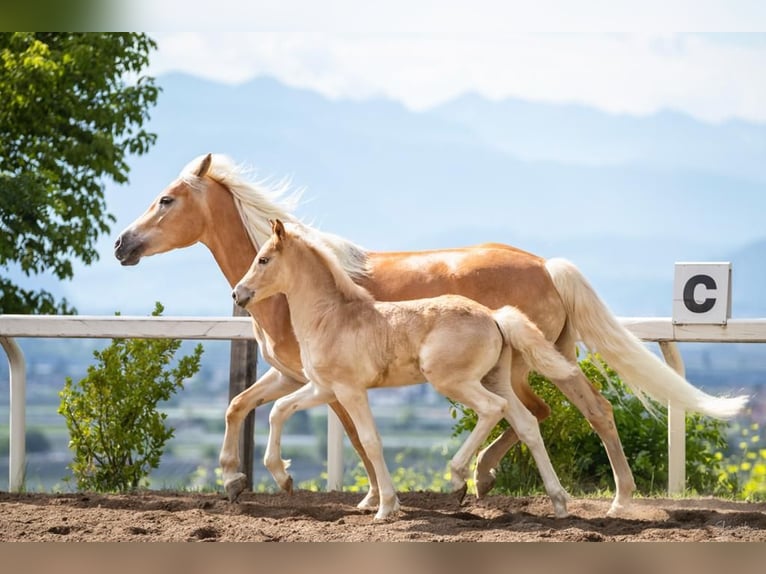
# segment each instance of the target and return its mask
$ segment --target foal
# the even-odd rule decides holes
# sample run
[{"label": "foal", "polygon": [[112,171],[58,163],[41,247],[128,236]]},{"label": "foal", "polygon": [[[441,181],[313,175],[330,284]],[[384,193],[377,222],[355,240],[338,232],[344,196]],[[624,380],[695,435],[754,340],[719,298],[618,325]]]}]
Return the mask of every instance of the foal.
[{"label": "foal", "polygon": [[399,502],[383,457],[381,443],[368,401],[367,389],[411,385],[428,380],[438,392],[473,409],[478,417],[475,428],[450,462],[454,489],[465,491],[469,463],[498,421],[504,416],[531,450],[558,518],[566,515],[567,492],[561,486],[544,447],[536,418],[526,409],[510,387],[512,346],[541,374],[562,380],[576,375],[576,367],[567,361],[518,308],[507,306],[494,312],[468,298],[450,295],[404,302],[376,302],[368,291],[354,283],[327,249],[315,243],[297,227],[286,228],[279,219],[272,223],[272,236],[261,248],[251,266],[232,292],[236,303],[244,307],[281,292],[287,296],[293,328],[300,345],[301,358],[309,384],[276,401],[270,415],[270,431],[264,462],[280,487],[291,491],[292,480],[280,455],[280,440],[283,423],[292,413],[337,399],[352,417],[364,449],[375,468],[380,496],[376,519],[383,519],[398,511]]}]

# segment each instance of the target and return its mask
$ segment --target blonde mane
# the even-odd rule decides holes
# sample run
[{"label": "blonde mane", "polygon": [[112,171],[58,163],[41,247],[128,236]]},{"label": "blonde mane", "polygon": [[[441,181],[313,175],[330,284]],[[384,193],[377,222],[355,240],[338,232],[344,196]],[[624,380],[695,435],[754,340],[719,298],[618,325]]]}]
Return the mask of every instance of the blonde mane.
[{"label": "blonde mane", "polygon": [[[249,181],[252,169],[236,164],[227,156],[220,154],[212,154],[211,165],[206,175],[228,189],[231,193],[243,224],[256,251],[267,241],[271,234],[271,227],[269,221],[279,219],[301,229],[304,235],[310,236],[314,244],[323,245],[335,255],[343,268],[354,280],[366,277],[368,273],[368,260],[366,250],[350,241],[334,234],[326,233],[302,223],[292,213],[300,201],[304,189],[290,190],[290,179],[284,179],[274,182],[267,180]],[[202,182],[194,175],[204,156],[199,156],[184,167],[179,176],[187,184],[198,189]]]},{"label": "blonde mane", "polygon": [[350,301],[364,301],[373,302],[374,298],[368,290],[355,283],[336,255],[324,241],[316,242],[317,234],[313,229],[298,223],[287,222],[285,226],[285,232],[290,235],[290,240],[299,243],[319,259],[320,263],[330,271],[336,286],[344,297]]}]

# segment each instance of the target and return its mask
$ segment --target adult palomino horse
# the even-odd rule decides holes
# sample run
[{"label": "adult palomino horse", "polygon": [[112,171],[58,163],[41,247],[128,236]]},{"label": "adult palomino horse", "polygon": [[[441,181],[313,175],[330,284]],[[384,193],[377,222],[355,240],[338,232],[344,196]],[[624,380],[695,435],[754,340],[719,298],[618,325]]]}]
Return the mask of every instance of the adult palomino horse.
[{"label": "adult palomino horse", "polygon": [[[696,389],[653,354],[616,320],[576,267],[561,259],[546,260],[521,250],[500,244],[419,252],[370,252],[332,234],[324,234],[323,240],[337,254],[354,280],[382,302],[431,297],[448,293],[461,294],[494,309],[510,303],[525,313],[568,359],[575,360],[575,342],[580,340],[590,349],[599,353],[638,396],[649,395],[662,402],[672,401],[687,410],[724,419],[736,415],[746,404],[746,397],[716,398]],[[257,252],[270,235],[269,219],[295,220],[283,193],[273,193],[265,186],[252,182],[224,156],[209,154],[191,161],[115,242],[115,256],[124,265],[136,265],[141,258],[201,242],[208,247],[232,288],[245,273]],[[284,295],[277,295],[250,306],[255,334],[264,357],[273,367],[245,391],[233,399],[226,412],[226,428],[220,459],[225,488],[233,500],[245,486],[244,476],[239,471],[238,435],[243,419],[254,407],[288,394],[306,382]],[[615,515],[630,502],[635,485],[616,430],[611,406],[583,375],[571,381],[552,380],[588,420],[604,444],[613,470],[616,494],[608,514]],[[518,438],[511,427],[479,455],[476,470],[477,496],[488,492],[494,481],[493,469]],[[512,361],[512,385],[519,399],[541,420],[549,414],[549,407],[533,393],[527,382],[528,368],[520,356]],[[370,478],[370,490],[359,507],[374,507],[377,495],[374,470],[364,452],[349,417],[337,402],[329,403],[337,413]]]},{"label": "adult palomino horse", "polygon": [[453,488],[464,493],[470,460],[502,417],[506,418],[529,448],[537,464],[557,517],[565,517],[568,497],[554,472],[540,434],[538,422],[515,395],[510,384],[512,349],[522,354],[528,366],[546,376],[563,380],[576,376],[577,368],[563,357],[531,321],[513,306],[505,306],[494,312],[470,299],[457,295],[396,302],[376,302],[368,291],[353,282],[334,255],[323,244],[312,241],[313,230],[297,223],[286,228],[279,219],[273,222],[273,236],[260,249],[251,266],[232,292],[235,302],[243,307],[282,292],[287,297],[292,326],[300,345],[303,368],[310,380],[307,385],[276,401],[270,415],[270,431],[264,461],[277,483],[288,491],[293,483],[280,454],[280,440],[283,424],[292,413],[337,399],[350,415],[364,449],[373,464],[378,483],[379,503],[376,519],[386,519],[400,507],[383,455],[382,447],[369,404],[367,392],[371,388],[413,385],[427,380],[440,393],[473,409],[477,414],[476,426],[451,461]]}]

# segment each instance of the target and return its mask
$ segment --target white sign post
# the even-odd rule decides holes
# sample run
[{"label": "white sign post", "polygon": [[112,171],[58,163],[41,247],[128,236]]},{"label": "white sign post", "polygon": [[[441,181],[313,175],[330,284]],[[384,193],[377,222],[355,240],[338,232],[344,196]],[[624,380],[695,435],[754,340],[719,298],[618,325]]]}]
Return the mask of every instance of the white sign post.
[{"label": "white sign post", "polygon": [[[675,267],[673,298],[673,324],[712,324],[725,325],[731,315],[731,262],[694,263],[690,262],[676,262]],[[685,411],[669,402],[668,407],[668,440],[669,446],[668,489],[670,494],[681,494],[685,488]],[[682,361],[675,346],[666,344],[662,351],[669,363],[681,376],[685,376]]]}]

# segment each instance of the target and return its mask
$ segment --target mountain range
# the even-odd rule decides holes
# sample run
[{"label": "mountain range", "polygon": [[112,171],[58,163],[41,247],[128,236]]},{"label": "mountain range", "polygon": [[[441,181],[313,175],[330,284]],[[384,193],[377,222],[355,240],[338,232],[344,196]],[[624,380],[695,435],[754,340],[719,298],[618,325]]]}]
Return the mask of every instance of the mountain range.
[{"label": "mountain range", "polygon": [[493,241],[506,242],[547,257],[566,256],[583,270],[615,314],[639,316],[671,315],[674,261],[731,261],[733,265],[733,317],[766,316],[761,294],[766,286],[766,232],[762,226],[766,205],[766,125],[739,121],[710,124],[671,110],[644,117],[608,114],[588,107],[507,99],[494,101],[470,93],[430,110],[416,112],[388,99],[335,100],[264,77],[233,87],[179,73],[158,77],[163,90],[148,126],[159,138],[147,156],[132,159],[129,185],[106,185],[107,205],[117,218],[111,236],[100,241],[101,260],[89,267],[76,266],[74,281],[62,284],[42,276],[33,280],[66,297],[82,313],[149,314],[156,300],[163,301],[167,315],[228,315],[231,311],[230,291],[206,249],[201,246],[145,259],[134,268],[121,268],[111,253],[111,244],[123,227],[135,219],[192,158],[212,150],[255,167],[260,177],[290,177],[294,186],[307,189],[297,214],[305,220],[375,250],[424,249]]}]

